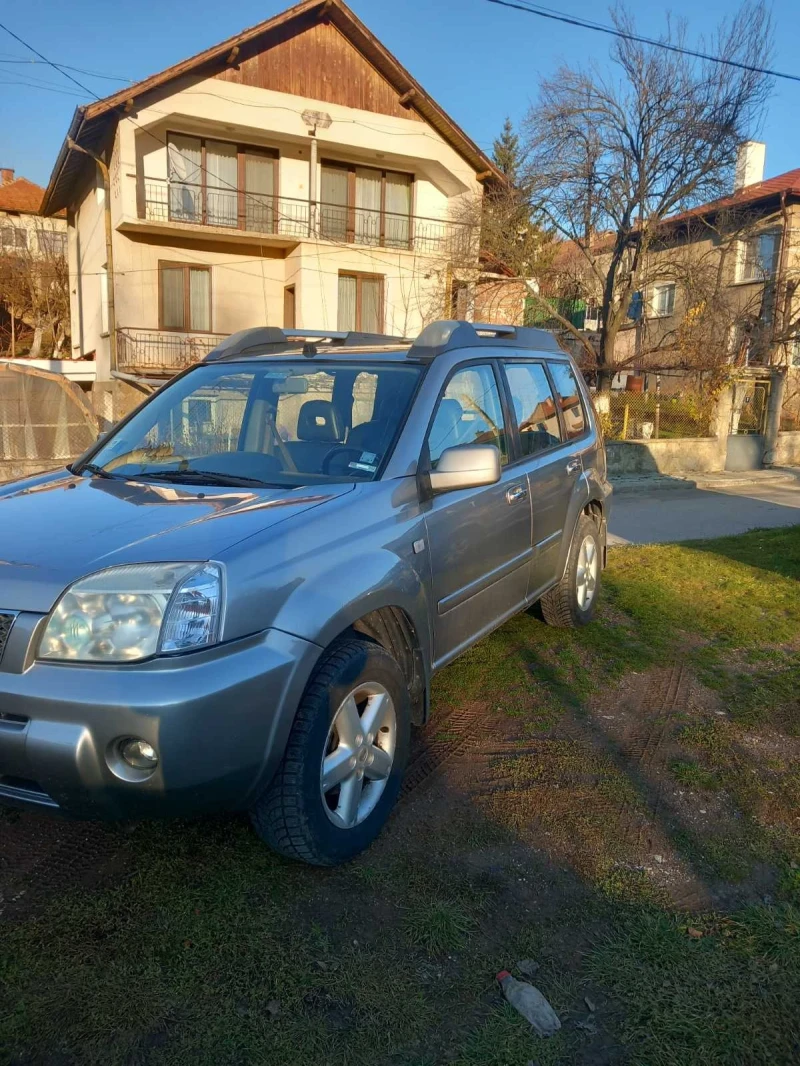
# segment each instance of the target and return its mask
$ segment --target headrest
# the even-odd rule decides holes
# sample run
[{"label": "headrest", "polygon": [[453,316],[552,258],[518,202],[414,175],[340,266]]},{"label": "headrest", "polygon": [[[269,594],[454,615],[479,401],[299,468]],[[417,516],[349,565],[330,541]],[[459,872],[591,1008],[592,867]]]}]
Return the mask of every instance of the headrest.
[{"label": "headrest", "polygon": [[330,443],[340,442],[344,436],[342,423],[338,413],[332,402],[327,400],[310,400],[303,403],[298,414],[297,435],[298,439],[306,441],[320,441]]}]

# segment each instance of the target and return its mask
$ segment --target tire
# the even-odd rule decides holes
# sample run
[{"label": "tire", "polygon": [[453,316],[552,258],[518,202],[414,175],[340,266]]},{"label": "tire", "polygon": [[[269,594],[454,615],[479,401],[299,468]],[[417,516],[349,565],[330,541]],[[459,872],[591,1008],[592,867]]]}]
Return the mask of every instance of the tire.
[{"label": "tire", "polygon": [[[597,524],[586,515],[582,515],[575,529],[564,575],[560,582],[546,593],[540,600],[543,617],[549,625],[561,628],[572,628],[588,624],[593,617],[600,586],[601,575],[602,545]],[[592,555],[593,563],[588,559],[590,571],[589,590],[582,582],[582,575],[587,569],[587,559],[582,554],[585,548]]]},{"label": "tire", "polygon": [[[321,658],[301,700],[281,765],[267,790],[249,812],[256,832],[272,849],[287,857],[317,866],[333,866],[348,861],[367,848],[380,832],[396,802],[407,763],[410,743],[410,702],[406,679],[395,659],[377,643],[349,637],[335,643]],[[348,778],[323,794],[323,758],[330,769],[331,779],[347,772]],[[373,744],[355,722],[377,722]],[[347,829],[342,819],[356,818]],[[388,769],[387,775],[376,779],[374,775]],[[353,705],[360,717],[353,719]],[[360,795],[357,808],[353,797]]]}]

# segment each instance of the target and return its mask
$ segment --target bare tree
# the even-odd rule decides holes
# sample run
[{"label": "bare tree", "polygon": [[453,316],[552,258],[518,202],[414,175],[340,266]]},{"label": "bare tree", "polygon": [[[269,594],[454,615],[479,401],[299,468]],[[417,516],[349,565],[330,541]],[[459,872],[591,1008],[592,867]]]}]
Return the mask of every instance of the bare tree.
[{"label": "bare tree", "polygon": [[34,358],[40,355],[45,338],[55,354],[59,355],[69,334],[69,281],[68,268],[58,232],[37,221],[36,225],[31,228],[25,245],[0,256],[0,302],[5,308],[13,325],[21,323],[32,331],[32,341],[29,354]]},{"label": "bare tree", "polygon": [[[538,100],[525,121],[528,179],[538,206],[553,229],[578,250],[586,265],[587,287],[601,302],[602,321],[597,358],[600,383],[606,383],[613,373],[616,336],[628,316],[632,295],[641,288],[642,268],[663,220],[671,214],[714,199],[730,188],[738,145],[759,126],[771,88],[771,79],[760,71],[768,65],[772,43],[771,19],[763,2],[746,2],[732,19],[724,20],[711,40],[698,47],[725,62],[715,62],[621,37],[611,47],[612,71],[562,69],[541,83]],[[687,45],[686,24],[670,22],[660,42],[681,48]],[[611,11],[615,26],[624,36],[634,33],[633,21],[623,8]]]}]

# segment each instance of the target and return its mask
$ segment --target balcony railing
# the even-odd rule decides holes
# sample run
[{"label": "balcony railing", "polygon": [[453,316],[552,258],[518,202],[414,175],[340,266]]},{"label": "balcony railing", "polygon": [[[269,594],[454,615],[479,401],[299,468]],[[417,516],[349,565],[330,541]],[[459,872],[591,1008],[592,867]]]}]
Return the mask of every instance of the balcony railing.
[{"label": "balcony railing", "polygon": [[219,227],[298,239],[319,238],[339,243],[413,251],[418,253],[453,258],[469,255],[477,236],[472,225],[385,211],[320,202],[312,205],[309,201],[241,190],[213,188],[161,180],[146,180],[143,185],[144,200],[140,214],[148,221],[186,223],[199,226]]},{"label": "balcony railing", "polygon": [[125,328],[117,330],[117,350],[118,370],[127,373],[140,373],[158,376],[169,376],[204,358],[226,335],[222,334],[205,334],[181,333],[162,330]]}]

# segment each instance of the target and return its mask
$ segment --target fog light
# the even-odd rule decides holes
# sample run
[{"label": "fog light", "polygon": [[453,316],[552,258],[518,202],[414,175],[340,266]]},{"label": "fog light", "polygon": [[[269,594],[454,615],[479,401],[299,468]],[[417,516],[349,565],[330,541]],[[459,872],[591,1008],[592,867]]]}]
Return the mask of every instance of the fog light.
[{"label": "fog light", "polygon": [[137,770],[147,771],[155,769],[158,764],[158,756],[154,748],[147,742],[131,738],[120,742],[119,750],[122,760],[129,766]]}]

